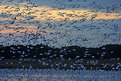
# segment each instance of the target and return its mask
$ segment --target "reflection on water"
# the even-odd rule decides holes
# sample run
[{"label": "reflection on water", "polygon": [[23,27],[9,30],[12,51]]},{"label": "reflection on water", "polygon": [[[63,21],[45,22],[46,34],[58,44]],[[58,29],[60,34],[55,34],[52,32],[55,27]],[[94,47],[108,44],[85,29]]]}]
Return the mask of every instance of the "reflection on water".
[{"label": "reflection on water", "polygon": [[[67,70],[69,71],[55,70],[36,70],[32,69],[24,70],[22,69],[18,70],[18,69],[16,70],[12,69],[14,70],[9,70],[5,69],[7,70],[0,70],[0,72],[3,74],[0,74],[1,76],[0,75],[0,80],[3,81],[3,80],[6,81],[10,80],[13,81],[19,81],[17,80],[22,81],[120,81],[121,77],[120,79],[121,75],[119,70],[118,72],[112,71],[84,71],[86,70],[81,71],[77,70],[78,71]],[[6,75],[3,75],[4,74]]]}]

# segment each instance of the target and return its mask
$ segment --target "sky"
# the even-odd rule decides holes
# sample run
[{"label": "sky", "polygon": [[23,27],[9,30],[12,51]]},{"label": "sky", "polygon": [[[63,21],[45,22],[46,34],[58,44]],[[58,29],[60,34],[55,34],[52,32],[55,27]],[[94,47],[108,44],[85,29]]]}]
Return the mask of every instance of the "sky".
[{"label": "sky", "polygon": [[108,44],[121,44],[121,1],[119,0],[52,0],[54,1],[46,0],[17,0],[1,0],[0,3],[0,44],[3,45],[24,45],[33,44],[31,45],[42,44],[46,44],[50,46],[60,47],[67,46],[71,46],[76,45],[84,47],[97,47]]}]

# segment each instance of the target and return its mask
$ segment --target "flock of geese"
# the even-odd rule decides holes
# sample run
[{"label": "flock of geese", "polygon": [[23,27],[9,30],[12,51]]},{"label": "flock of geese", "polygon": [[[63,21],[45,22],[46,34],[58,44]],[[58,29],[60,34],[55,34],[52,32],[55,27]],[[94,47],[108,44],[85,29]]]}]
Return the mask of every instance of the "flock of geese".
[{"label": "flock of geese", "polygon": [[[14,69],[16,70],[11,69],[11,70],[6,69],[4,70],[0,70],[0,80],[4,80],[19,81],[23,80],[26,81],[103,81],[101,80],[106,81],[106,80],[113,81],[120,81],[121,74],[120,73],[120,72],[113,71],[111,72],[105,71],[99,70],[101,71],[93,71],[87,70],[89,71],[82,70],[84,71],[80,70],[74,70],[76,71],[70,70],[65,71],[61,70],[41,70],[27,69],[29,70],[25,69],[27,70],[19,69]],[[9,77],[7,77],[3,75],[7,75]],[[20,77],[17,76],[19,75]],[[3,76],[5,77],[2,77]]]},{"label": "flock of geese", "polygon": [[[110,6],[105,9],[105,7],[101,6],[103,4],[97,4],[96,0],[92,2],[90,2],[87,0],[52,0],[53,4],[48,6],[49,5],[45,5],[41,4],[42,0],[0,0],[0,45],[6,46],[15,45],[20,45],[27,46],[27,52],[32,53],[31,49],[35,51],[33,52],[37,52],[33,46],[28,47],[29,45],[33,45],[35,46],[39,44],[42,44],[47,45],[51,47],[55,47],[59,48],[69,46],[93,47],[99,47],[108,44],[121,44],[121,19],[120,21],[121,16],[120,12],[119,12],[121,8],[121,3]],[[13,59],[16,53],[20,54],[19,63],[19,64],[28,59],[21,59],[24,58],[27,54],[26,55],[24,51],[19,51],[24,48],[19,47],[15,48],[11,46],[9,52],[13,53]],[[14,70],[16,71],[6,70],[7,71],[5,74],[4,70],[0,71],[0,80],[3,81],[7,81],[9,77],[8,76],[7,72],[12,72],[19,73],[20,70]],[[85,59],[79,59],[76,61],[78,64],[73,63],[72,66],[70,63],[69,67],[72,68],[79,66],[79,70],[81,68],[85,69],[85,68],[80,62],[84,60]],[[31,73],[36,75],[36,73],[40,70],[34,71],[29,69],[25,72],[26,74]],[[41,72],[52,74],[52,72],[48,70],[44,71],[45,70],[41,70],[38,74],[37,76],[41,76],[40,73]],[[96,78],[88,78],[89,81],[100,81],[100,79]],[[7,51],[1,51],[0,58],[0,60],[2,60],[6,57],[1,56]],[[38,60],[40,64],[47,65],[50,63],[47,63],[42,60]],[[62,65],[60,61],[58,64],[55,64],[59,67],[61,65],[64,67],[68,66],[67,64],[63,64]],[[97,61],[89,61],[92,65],[96,65],[98,63],[98,59]],[[115,77],[114,78],[115,73],[111,72],[110,71],[112,78],[110,80],[114,81]],[[21,80],[17,73],[16,75],[14,75],[18,81],[19,78],[20,81],[24,78],[22,76]],[[74,78],[74,76],[70,79],[73,79],[73,81],[80,81],[80,78]],[[6,62],[6,65],[12,65],[15,63],[13,62]],[[57,75],[61,73],[62,72],[58,70],[53,76]],[[118,63],[117,70],[121,68],[121,63]],[[106,64],[102,66],[104,69],[110,65]],[[81,71],[74,71],[76,74],[80,75]],[[102,71],[98,73],[100,74],[102,73],[107,76],[107,73]],[[59,51],[65,52],[65,55],[68,48]],[[32,78],[28,76],[29,81],[35,81]],[[88,3],[89,4],[85,6],[77,3],[82,3],[86,4]],[[6,78],[1,78],[1,76],[7,76],[7,80],[4,79]],[[94,9],[95,10],[88,10],[89,6]],[[68,71],[72,74],[73,74],[73,69]],[[50,55],[49,49],[48,52],[44,55]],[[103,52],[101,56],[106,55],[106,52]],[[96,75],[97,70],[93,73],[95,77]],[[60,57],[63,61],[63,55],[60,55]],[[40,49],[44,50],[44,47],[40,47]],[[75,51],[77,50],[73,49],[72,50],[69,52]],[[85,54],[89,51],[86,49]],[[80,10],[78,9],[83,8],[83,10],[78,11]],[[111,51],[112,55],[115,51]],[[33,58],[37,57],[38,56],[34,55]],[[51,68],[55,65],[51,64]],[[32,67],[30,64],[29,68],[31,69]],[[117,78],[121,77],[121,74],[117,77]],[[100,49],[105,51],[105,48]],[[49,62],[53,61],[50,58]],[[112,67],[116,65],[114,64],[113,63]],[[106,11],[109,14],[105,14]],[[118,12],[116,13],[111,14],[113,13],[112,12]],[[67,60],[71,61],[71,58]],[[50,81],[49,77],[47,81]],[[57,54],[53,54],[52,56],[56,55]],[[54,81],[62,80],[59,79]],[[102,17],[100,15],[103,13]],[[37,80],[40,81],[40,78]],[[50,0],[46,0],[44,1],[48,1]],[[105,18],[103,16],[104,14]],[[100,19],[97,18],[100,17]],[[54,52],[57,53],[57,51]],[[38,4],[40,3],[41,5]],[[43,55],[45,54],[40,54]],[[84,80],[85,81],[86,77]]]},{"label": "flock of geese", "polygon": [[[26,45],[33,44],[31,45],[42,44],[46,44],[52,47],[56,47],[73,46],[75,45],[83,47],[97,47],[108,44],[121,44],[120,29],[121,31],[120,22],[120,18],[121,16],[119,11],[120,11],[121,4],[114,5],[110,6],[105,9],[105,7],[101,6],[95,1],[90,2],[86,0],[81,1],[79,0],[73,1],[75,0],[64,0],[63,2],[58,0],[51,1],[49,2],[53,5],[49,5],[47,8],[47,5],[40,3],[43,1],[35,0],[38,2],[35,2],[31,0],[17,0],[19,1],[11,0],[1,0],[0,5],[1,9],[0,14],[0,39],[0,44],[5,46],[10,45]],[[87,4],[89,4],[84,6],[83,4],[81,5],[82,4],[79,5],[78,2]],[[93,9],[91,10],[85,10],[89,8],[89,7]],[[81,10],[78,10],[81,8],[85,8],[85,9]],[[79,7],[75,6],[78,4],[79,6]],[[110,13],[112,12],[118,12],[116,13]],[[101,12],[100,13],[101,10],[105,10]],[[48,1],[45,2],[49,3]],[[62,6],[65,5],[65,7]]]}]

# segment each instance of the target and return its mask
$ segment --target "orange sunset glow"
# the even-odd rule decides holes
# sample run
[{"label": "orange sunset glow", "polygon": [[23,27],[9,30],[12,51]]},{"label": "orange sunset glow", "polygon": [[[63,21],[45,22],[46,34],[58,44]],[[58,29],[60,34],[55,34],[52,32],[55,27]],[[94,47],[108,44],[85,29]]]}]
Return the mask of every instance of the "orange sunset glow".
[{"label": "orange sunset glow", "polygon": [[[121,17],[121,15],[119,13],[115,13],[111,12],[113,13],[99,12],[95,12],[91,10],[78,9],[73,10],[69,9],[61,9],[61,10],[45,6],[41,7],[37,6],[39,7],[32,7],[29,9],[26,8],[22,6],[18,7],[12,5],[6,6],[8,5],[0,5],[0,14],[4,13],[9,14],[15,15],[15,16],[10,16],[6,18],[0,18],[0,21],[10,20],[14,20],[13,19],[16,15],[16,19],[15,21],[20,22],[18,21],[23,21],[27,19],[26,17],[28,16],[32,16],[34,17],[30,20],[35,21],[41,21],[39,22],[43,21],[42,22],[48,21],[50,22],[61,21],[65,21],[65,20],[69,21],[73,21],[77,20],[78,21],[83,19],[91,21],[89,20],[97,20],[104,19],[102,20],[115,19],[120,19]],[[37,27],[35,26],[28,26],[30,25],[26,26],[26,29],[23,29],[21,28],[19,32],[21,31],[23,32],[27,31],[25,32],[35,31],[33,32],[38,32],[38,30],[33,30]],[[10,33],[14,33],[15,35],[16,31],[12,29],[4,29],[6,30],[1,30],[0,33],[4,34],[7,33],[5,34]],[[11,28],[14,28],[18,26],[13,26],[9,24],[7,25]],[[21,15],[17,15],[19,14],[21,13]],[[23,27],[21,25],[19,26]],[[28,19],[27,21],[29,21]],[[47,30],[46,32],[48,32]]]}]

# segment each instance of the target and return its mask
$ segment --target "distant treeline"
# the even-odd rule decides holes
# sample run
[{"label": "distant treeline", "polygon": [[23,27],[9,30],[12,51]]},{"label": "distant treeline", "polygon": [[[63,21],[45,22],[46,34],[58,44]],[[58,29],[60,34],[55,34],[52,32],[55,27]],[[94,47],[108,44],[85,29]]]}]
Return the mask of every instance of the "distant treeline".
[{"label": "distant treeline", "polygon": [[65,59],[111,59],[115,58],[117,59],[121,59],[121,45],[107,45],[97,48],[88,48],[75,46],[71,46],[59,48],[52,48],[46,45],[34,45],[36,46],[30,45],[25,46],[21,45],[12,45],[10,46],[0,46],[0,57],[1,61],[3,59],[25,58],[36,58],[40,59],[44,58],[51,59],[56,59],[60,58]]}]

